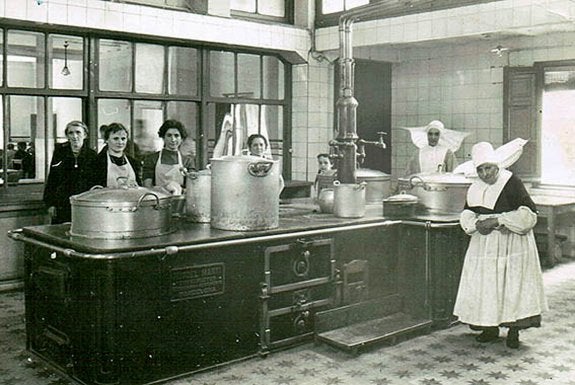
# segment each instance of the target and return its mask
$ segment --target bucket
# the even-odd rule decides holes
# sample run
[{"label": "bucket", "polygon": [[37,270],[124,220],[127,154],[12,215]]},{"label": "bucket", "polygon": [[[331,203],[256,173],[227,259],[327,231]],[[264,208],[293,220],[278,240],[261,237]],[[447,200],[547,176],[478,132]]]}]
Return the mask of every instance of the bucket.
[{"label": "bucket", "polygon": [[365,216],[365,211],[366,199],[365,201],[366,185],[365,181],[361,183],[343,184],[336,180],[333,182],[334,188],[334,206],[333,210],[336,217],[347,218],[359,218]]}]

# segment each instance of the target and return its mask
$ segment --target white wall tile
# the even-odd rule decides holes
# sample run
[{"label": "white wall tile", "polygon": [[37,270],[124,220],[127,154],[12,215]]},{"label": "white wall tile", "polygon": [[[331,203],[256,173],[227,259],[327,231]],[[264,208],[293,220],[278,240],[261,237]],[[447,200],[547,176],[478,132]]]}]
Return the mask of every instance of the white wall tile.
[{"label": "white wall tile", "polygon": [[87,17],[87,9],[84,4],[84,6],[80,6],[68,5],[68,23],[75,26],[82,26],[82,27],[86,25]]},{"label": "white wall tile", "polygon": [[18,0],[5,0],[5,17],[9,18],[20,19],[25,19],[27,10],[26,1]]},{"label": "white wall tile", "polygon": [[68,5],[71,5],[81,7],[86,7],[87,5],[87,0],[68,0]]},{"label": "white wall tile", "polygon": [[55,24],[67,24],[68,20],[68,6],[61,4],[49,2],[48,5],[48,22]]},{"label": "white wall tile", "polygon": [[123,27],[124,31],[128,32],[139,33],[137,32],[142,32],[143,27],[145,24],[141,21],[142,16],[138,14],[123,14]]},{"label": "white wall tile", "polygon": [[26,1],[27,6],[26,19],[37,22],[48,22],[48,7],[46,3],[39,5],[34,1]]},{"label": "white wall tile", "polygon": [[112,11],[106,11],[105,13],[105,17],[104,22],[102,26],[107,29],[116,30],[123,30],[123,14],[122,12]]},{"label": "white wall tile", "polygon": [[86,27],[93,28],[100,28],[104,25],[105,21],[105,11],[104,9],[96,8],[90,8],[87,10]]},{"label": "white wall tile", "polygon": [[104,1],[100,0],[87,0],[86,5],[88,8],[97,9],[106,9],[106,4]]}]

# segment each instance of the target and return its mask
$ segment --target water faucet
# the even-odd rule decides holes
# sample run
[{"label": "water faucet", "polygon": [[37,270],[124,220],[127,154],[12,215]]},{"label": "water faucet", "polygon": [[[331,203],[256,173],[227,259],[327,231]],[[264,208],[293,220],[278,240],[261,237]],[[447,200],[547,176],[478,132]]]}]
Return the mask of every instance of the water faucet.
[{"label": "water faucet", "polygon": [[373,145],[378,148],[382,149],[386,149],[386,145],[382,137],[388,133],[385,132],[377,132],[379,137],[377,141],[369,141],[362,139],[357,140],[358,151],[357,153],[358,163],[361,167],[366,157],[365,146],[367,144]]}]

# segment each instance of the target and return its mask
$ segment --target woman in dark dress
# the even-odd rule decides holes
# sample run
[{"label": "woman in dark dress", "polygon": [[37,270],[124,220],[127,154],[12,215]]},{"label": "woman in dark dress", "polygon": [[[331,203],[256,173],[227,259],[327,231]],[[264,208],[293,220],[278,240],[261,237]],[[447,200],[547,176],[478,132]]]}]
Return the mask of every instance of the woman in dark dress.
[{"label": "woman in dark dress", "polygon": [[96,152],[87,146],[86,139],[88,135],[88,128],[82,121],[72,121],[67,124],[65,131],[68,141],[64,143],[57,143],[54,150],[44,191],[43,199],[48,208],[52,224],[62,223],[71,221],[71,207],[69,198],[73,195],[81,193],[88,190],[90,186],[88,181],[90,168],[96,157]]}]

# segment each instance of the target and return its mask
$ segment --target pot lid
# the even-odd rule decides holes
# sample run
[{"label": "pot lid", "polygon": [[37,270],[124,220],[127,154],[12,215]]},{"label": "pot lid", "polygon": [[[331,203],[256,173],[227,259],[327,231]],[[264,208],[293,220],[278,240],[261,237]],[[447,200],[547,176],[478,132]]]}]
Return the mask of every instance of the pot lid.
[{"label": "pot lid", "polygon": [[273,163],[279,162],[276,160],[258,156],[248,155],[226,155],[226,156],[215,158],[210,158],[210,162],[218,161],[231,162],[242,162],[246,163],[247,162],[251,163],[258,162],[275,162]]},{"label": "pot lid", "polygon": [[77,195],[70,197],[71,202],[95,202],[118,203],[136,203],[143,197],[143,201],[147,201],[156,200],[156,195],[159,199],[172,197],[171,195],[165,192],[159,190],[142,187],[112,188],[107,187],[105,188],[93,188],[93,189]]},{"label": "pot lid", "polygon": [[447,173],[418,173],[405,178],[400,178],[408,180],[414,185],[418,185],[424,183],[451,184],[470,185],[474,179],[468,178],[461,174]]},{"label": "pot lid", "polygon": [[392,202],[411,203],[416,203],[420,200],[419,199],[418,197],[410,194],[408,194],[404,191],[403,190],[400,194],[394,195],[391,196],[385,199],[384,198],[384,202]]},{"label": "pot lid", "polygon": [[186,174],[187,177],[194,179],[197,177],[202,176],[211,176],[211,169],[201,169],[203,170],[195,171],[197,170],[189,171]]},{"label": "pot lid", "polygon": [[386,180],[391,178],[391,176],[390,175],[378,170],[363,168],[358,168],[356,171],[356,176],[357,178],[366,179],[382,179]]}]

